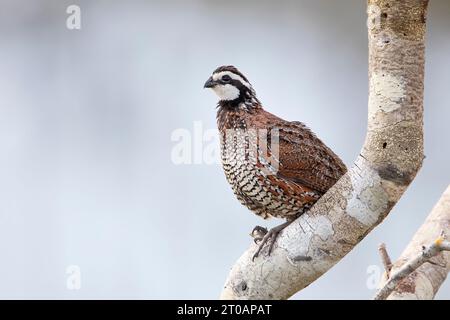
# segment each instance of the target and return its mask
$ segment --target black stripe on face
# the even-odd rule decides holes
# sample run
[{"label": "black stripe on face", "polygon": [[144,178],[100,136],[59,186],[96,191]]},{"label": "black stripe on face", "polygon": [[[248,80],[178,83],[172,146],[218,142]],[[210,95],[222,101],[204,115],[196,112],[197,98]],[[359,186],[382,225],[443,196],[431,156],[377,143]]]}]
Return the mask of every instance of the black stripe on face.
[{"label": "black stripe on face", "polygon": [[246,94],[247,96],[247,91],[249,91],[249,88],[244,85],[241,81],[235,79],[231,79],[231,81],[226,81],[218,80],[219,83],[223,85],[231,85],[238,89],[239,91],[239,96],[235,99],[232,101],[227,101],[232,105],[237,105],[245,100]]},{"label": "black stripe on face", "polygon": [[244,98],[247,91],[249,91],[249,88],[243,84],[240,80],[234,79],[229,80],[231,81],[223,81],[222,79],[218,79],[217,82],[222,85],[231,85],[237,88],[240,92],[239,98]]},{"label": "black stripe on face", "polygon": [[246,92],[248,89],[241,81],[234,79],[230,80],[232,81],[227,82],[227,83],[232,85],[239,89],[239,90],[241,93],[241,94]]},{"label": "black stripe on face", "polygon": [[218,83],[226,85],[224,84],[231,84],[237,86],[235,87],[242,86],[243,86],[242,82],[239,80],[231,78],[228,80],[223,80],[223,77],[217,80]]},{"label": "black stripe on face", "polygon": [[[237,79],[235,79],[229,75],[224,75],[220,78],[218,78],[216,82],[220,84],[225,85],[229,84],[234,86],[240,90],[242,92],[248,91],[249,90],[248,86],[244,84],[241,80]],[[233,73],[233,74],[238,76],[241,77],[240,75]],[[241,78],[245,81],[247,81],[243,79],[244,78]],[[222,79],[226,78],[225,79],[225,80]]]}]

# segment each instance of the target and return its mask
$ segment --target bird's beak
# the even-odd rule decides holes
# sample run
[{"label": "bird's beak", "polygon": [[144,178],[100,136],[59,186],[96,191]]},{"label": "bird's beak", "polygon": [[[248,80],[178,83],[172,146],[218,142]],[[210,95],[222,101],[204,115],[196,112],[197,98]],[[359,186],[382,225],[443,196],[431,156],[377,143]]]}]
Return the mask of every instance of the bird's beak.
[{"label": "bird's beak", "polygon": [[211,76],[205,83],[204,86],[204,88],[211,88],[215,86],[216,84],[216,83]]}]

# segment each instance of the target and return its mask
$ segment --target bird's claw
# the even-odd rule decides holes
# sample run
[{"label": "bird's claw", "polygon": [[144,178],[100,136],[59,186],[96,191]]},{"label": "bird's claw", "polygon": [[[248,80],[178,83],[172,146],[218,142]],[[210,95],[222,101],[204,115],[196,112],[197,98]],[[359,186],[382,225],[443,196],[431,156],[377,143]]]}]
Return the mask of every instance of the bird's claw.
[{"label": "bird's claw", "polygon": [[259,232],[260,236],[263,232],[264,234],[261,240],[258,238],[259,243],[256,242],[257,238],[254,236],[255,243],[257,243],[258,247],[255,253],[252,258],[252,262],[257,257],[258,257],[262,249],[267,242],[270,241],[267,255],[270,256],[271,253],[276,240],[280,232],[294,221],[295,220],[290,220],[269,230],[268,232],[266,228],[265,228],[257,226],[253,229],[252,233],[252,237],[255,233]]},{"label": "bird's claw", "polygon": [[279,232],[272,229],[265,233],[265,235],[259,241],[259,243],[255,242],[258,246],[258,247],[252,258],[253,262],[256,257],[258,257],[261,251],[267,242],[269,242],[269,248],[267,254],[269,257],[272,250],[277,236]]},{"label": "bird's claw", "polygon": [[268,232],[267,228],[266,228],[259,226],[255,226],[251,233],[250,234],[253,238],[254,239],[254,243],[257,244],[261,241],[262,241],[264,237]]}]

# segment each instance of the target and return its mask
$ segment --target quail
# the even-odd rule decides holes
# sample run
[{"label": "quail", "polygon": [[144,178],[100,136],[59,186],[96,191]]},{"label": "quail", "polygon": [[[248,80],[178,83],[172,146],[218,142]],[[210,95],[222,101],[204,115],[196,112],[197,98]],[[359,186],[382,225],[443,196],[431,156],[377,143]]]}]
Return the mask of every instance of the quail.
[{"label": "quail", "polygon": [[263,247],[267,245],[269,256],[277,236],[286,227],[299,216],[305,212],[332,187],[347,170],[340,158],[329,148],[303,123],[284,120],[266,111],[256,96],[256,92],[246,77],[235,66],[221,66],[215,70],[203,87],[213,89],[219,99],[217,110],[217,123],[220,134],[222,164],[226,178],[238,200],[253,212],[264,219],[272,217],[285,219],[286,222],[269,230],[258,226],[251,232],[259,246],[252,258],[254,259],[259,255]]}]

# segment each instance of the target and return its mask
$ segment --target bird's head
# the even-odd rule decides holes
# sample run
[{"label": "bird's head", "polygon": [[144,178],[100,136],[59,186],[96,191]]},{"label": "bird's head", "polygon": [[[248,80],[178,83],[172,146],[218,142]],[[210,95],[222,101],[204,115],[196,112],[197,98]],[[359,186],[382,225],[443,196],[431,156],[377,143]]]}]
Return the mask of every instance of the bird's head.
[{"label": "bird's head", "polygon": [[243,103],[246,105],[256,104],[257,102],[255,91],[245,76],[234,66],[221,66],[215,70],[210,78],[204,83],[204,88],[210,88],[216,93],[219,98],[219,103],[228,105],[237,106]]}]

